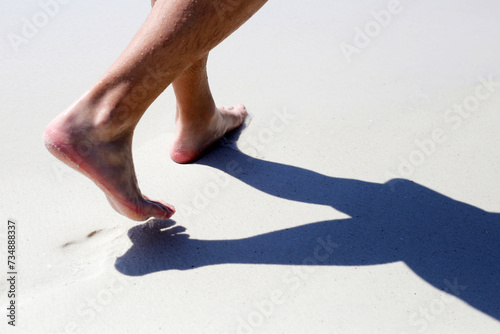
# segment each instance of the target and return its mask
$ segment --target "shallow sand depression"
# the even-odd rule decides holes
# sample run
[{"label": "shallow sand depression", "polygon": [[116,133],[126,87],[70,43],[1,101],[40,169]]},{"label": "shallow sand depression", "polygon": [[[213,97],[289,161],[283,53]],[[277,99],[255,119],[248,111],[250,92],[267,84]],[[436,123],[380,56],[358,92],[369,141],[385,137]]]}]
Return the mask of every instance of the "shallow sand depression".
[{"label": "shallow sand depression", "polygon": [[[167,151],[174,137],[175,98],[170,87],[147,111],[135,133],[133,152],[140,187],[150,198],[162,198],[175,206],[178,212],[168,221],[151,220],[140,225],[121,216],[109,207],[104,195],[93,183],[49,155],[40,137],[46,124],[90,87],[122,51],[149,12],[149,2],[106,3],[91,1],[31,1],[3,4],[0,43],[2,78],[0,92],[3,103],[0,131],[0,255],[3,259],[0,277],[1,333],[493,333],[500,332],[500,230],[499,157],[500,85],[498,5],[497,1],[367,1],[355,3],[272,1],[211,53],[208,65],[211,85],[217,105],[245,104],[251,116],[244,129],[225,138],[210,154],[193,164],[179,165],[171,161]],[[9,297],[8,220],[16,223],[16,298]],[[15,299],[16,327],[10,327],[7,306]]]}]

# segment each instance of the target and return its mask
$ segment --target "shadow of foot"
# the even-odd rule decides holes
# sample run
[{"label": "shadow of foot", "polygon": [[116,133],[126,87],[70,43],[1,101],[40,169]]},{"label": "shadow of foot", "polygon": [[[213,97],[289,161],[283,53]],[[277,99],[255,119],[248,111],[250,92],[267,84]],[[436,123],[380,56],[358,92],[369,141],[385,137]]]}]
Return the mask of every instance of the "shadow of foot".
[{"label": "shadow of foot", "polygon": [[[198,163],[219,169],[255,188],[280,198],[314,204],[328,205],[349,215],[352,218],[309,223],[299,226],[242,239],[226,240],[202,240],[192,239],[179,227],[169,228],[173,221],[165,221],[152,226],[148,224],[136,226],[128,232],[134,245],[116,261],[116,268],[122,273],[135,276],[168,270],[186,270],[205,266],[230,263],[308,266],[354,266],[383,264],[403,260],[415,273],[435,287],[459,298],[481,311],[500,320],[500,287],[500,214],[488,212],[468,204],[453,199],[416,183],[402,179],[392,180],[384,184],[331,177],[297,167],[256,159],[235,151],[216,149],[210,156],[203,159]],[[233,168],[227,169],[228,161]],[[248,223],[253,223],[250,216]]]}]

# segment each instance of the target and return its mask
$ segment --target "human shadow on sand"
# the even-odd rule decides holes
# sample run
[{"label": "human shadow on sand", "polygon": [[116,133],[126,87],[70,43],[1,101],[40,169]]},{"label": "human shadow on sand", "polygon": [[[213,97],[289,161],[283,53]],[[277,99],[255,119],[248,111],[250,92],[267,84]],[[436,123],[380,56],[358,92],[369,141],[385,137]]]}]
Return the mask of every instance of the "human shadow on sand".
[{"label": "human shadow on sand", "polygon": [[[261,191],[284,199],[313,204],[327,205],[347,214],[352,218],[315,222],[306,222],[302,225],[247,238],[230,240],[196,240],[182,233],[183,227],[167,229],[173,221],[164,221],[136,226],[128,231],[133,245],[114,265],[123,274],[135,276],[166,270],[184,270],[219,264],[263,264],[305,266],[311,265],[328,266],[352,266],[373,265],[404,261],[415,273],[435,287],[459,298],[482,312],[500,320],[500,214],[487,211],[453,199],[416,183],[403,179],[395,179],[384,184],[327,176],[302,168],[253,158],[237,151],[219,148],[197,163],[218,169]],[[250,211],[247,223],[253,223]]]}]

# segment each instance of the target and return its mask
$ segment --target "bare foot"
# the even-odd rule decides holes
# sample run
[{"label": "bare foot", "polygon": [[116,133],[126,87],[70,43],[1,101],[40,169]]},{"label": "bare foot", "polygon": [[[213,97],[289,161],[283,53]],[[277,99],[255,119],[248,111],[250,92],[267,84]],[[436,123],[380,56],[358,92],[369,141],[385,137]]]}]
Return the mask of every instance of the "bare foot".
[{"label": "bare foot", "polygon": [[[246,107],[241,104],[235,107],[231,106],[227,107],[218,107],[213,106],[213,110],[209,118],[195,118],[188,121],[183,121],[177,117],[176,121],[176,137],[170,149],[170,155],[173,161],[183,164],[192,162],[200,158],[208,149],[228,132],[241,126],[247,115]],[[177,115],[181,113],[178,106]]]},{"label": "bare foot", "polygon": [[142,221],[152,217],[163,219],[167,219],[173,215],[175,211],[174,207],[164,202],[153,201],[142,195],[139,189],[136,178],[131,151],[132,137],[132,132],[117,131],[122,134],[113,136],[110,127],[103,126],[88,116],[92,114],[83,102],[79,101],[67,111],[59,115],[46,127],[43,138],[46,147],[52,154],[63,162],[85,175],[93,181],[103,190],[113,208],[121,214],[133,220]]}]

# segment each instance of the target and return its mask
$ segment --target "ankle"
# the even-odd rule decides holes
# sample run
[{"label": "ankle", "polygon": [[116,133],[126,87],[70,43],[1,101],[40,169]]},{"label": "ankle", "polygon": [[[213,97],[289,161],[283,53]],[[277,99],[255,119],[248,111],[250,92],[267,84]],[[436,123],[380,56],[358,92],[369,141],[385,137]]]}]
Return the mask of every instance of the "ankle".
[{"label": "ankle", "polygon": [[69,129],[73,128],[78,130],[82,130],[89,133],[98,132],[102,140],[112,140],[132,133],[139,120],[129,107],[125,104],[121,103],[113,103],[114,101],[105,96],[96,97],[86,93],[61,115],[61,125]]},{"label": "ankle", "polygon": [[176,121],[177,125],[187,129],[192,128],[205,128],[216,120],[219,115],[216,111],[215,103],[212,100],[212,103],[207,103],[192,105],[188,107],[184,105],[181,107],[178,103],[176,110]]}]

